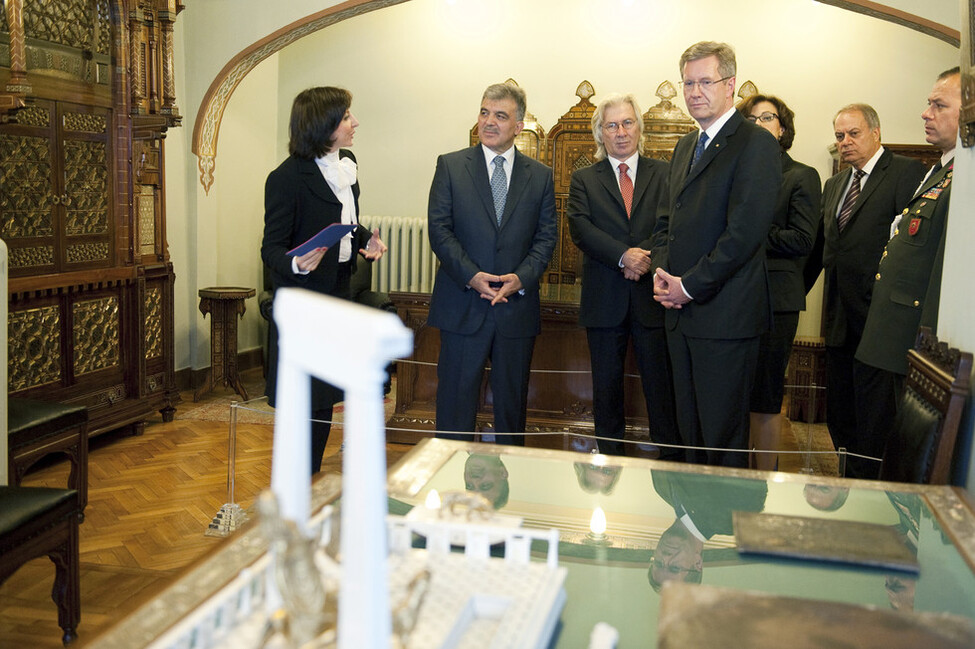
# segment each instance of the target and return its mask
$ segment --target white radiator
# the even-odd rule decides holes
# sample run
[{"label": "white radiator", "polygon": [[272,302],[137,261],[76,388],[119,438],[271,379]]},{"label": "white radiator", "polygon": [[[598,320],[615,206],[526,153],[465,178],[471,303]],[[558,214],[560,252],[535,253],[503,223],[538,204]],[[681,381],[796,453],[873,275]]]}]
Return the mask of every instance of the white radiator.
[{"label": "white radiator", "polygon": [[425,217],[361,216],[360,223],[371,230],[378,227],[381,238],[388,248],[387,253],[373,267],[372,285],[374,290],[385,292],[397,291],[430,293],[432,289],[438,262],[430,247],[427,231],[427,221]]},{"label": "white radiator", "polygon": [[8,335],[7,324],[8,306],[7,275],[8,269],[7,248],[4,242],[0,239],[0,337],[0,390],[0,459],[0,485],[8,485],[8,449],[7,428],[8,424],[7,403],[7,354]]}]

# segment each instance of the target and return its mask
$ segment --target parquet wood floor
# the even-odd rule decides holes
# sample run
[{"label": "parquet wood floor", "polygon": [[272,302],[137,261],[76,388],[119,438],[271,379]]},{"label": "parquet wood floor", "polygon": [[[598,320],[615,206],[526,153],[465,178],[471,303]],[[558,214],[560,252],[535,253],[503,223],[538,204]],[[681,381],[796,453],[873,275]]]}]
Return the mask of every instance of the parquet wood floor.
[{"label": "parquet wood floor", "polygon": [[[126,611],[153,597],[186,567],[221,541],[203,534],[212,517],[226,500],[227,422],[183,419],[164,424],[159,416],[148,424],[142,437],[103,435],[92,440],[89,461],[89,502],[80,532],[82,618],[75,647],[82,647]],[[56,609],[50,598],[54,575],[53,565],[46,557],[27,564],[0,587],[0,649],[58,649],[61,645]],[[238,424],[238,448],[235,501],[248,508],[270,481],[272,424]],[[25,484],[37,486],[61,486],[67,483],[68,464],[64,461],[36,467],[25,479]],[[341,472],[341,427],[335,428],[326,447],[325,472]],[[250,394],[262,394],[263,384],[259,370],[244,372],[245,386]],[[386,461],[390,466],[409,450],[409,446],[388,444]],[[185,414],[201,405],[192,403],[192,392],[185,392],[179,408]],[[229,391],[217,389],[203,401],[228,401]],[[785,430],[783,449],[797,450],[792,434]],[[798,470],[799,463],[796,459],[784,459],[782,470]]]},{"label": "parquet wood floor", "polygon": [[[106,434],[91,440],[89,463],[89,501],[80,530],[80,542],[82,618],[75,647],[82,647],[123,612],[150,598],[221,540],[203,535],[209,522],[227,498],[227,446],[228,426],[226,422],[181,419],[165,424],[158,415],[138,438]],[[54,576],[53,564],[46,557],[29,562],[0,587],[0,649],[58,649],[61,645],[56,609],[50,597]],[[239,424],[235,501],[247,508],[270,483],[272,424]],[[64,461],[40,466],[28,474],[24,484],[35,486],[62,486],[67,483],[68,464]],[[341,472],[341,427],[334,428],[326,452],[325,471]],[[251,395],[263,392],[260,370],[244,372],[245,386]],[[395,463],[410,447],[388,445],[389,463]],[[192,392],[185,392],[177,409],[186,411],[200,405],[192,403]],[[204,400],[226,400],[230,391],[217,389]]]}]

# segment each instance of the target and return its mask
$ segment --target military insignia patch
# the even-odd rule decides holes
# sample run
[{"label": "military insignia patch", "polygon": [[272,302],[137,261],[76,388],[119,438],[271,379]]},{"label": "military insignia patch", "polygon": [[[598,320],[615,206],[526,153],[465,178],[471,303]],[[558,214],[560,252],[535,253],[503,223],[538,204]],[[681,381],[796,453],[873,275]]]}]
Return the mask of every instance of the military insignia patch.
[{"label": "military insignia patch", "polygon": [[910,236],[915,236],[917,233],[920,227],[922,219],[920,218],[912,218],[909,225],[908,231]]},{"label": "military insignia patch", "polygon": [[945,188],[939,185],[930,189],[922,195],[922,198],[927,199],[937,199]]}]

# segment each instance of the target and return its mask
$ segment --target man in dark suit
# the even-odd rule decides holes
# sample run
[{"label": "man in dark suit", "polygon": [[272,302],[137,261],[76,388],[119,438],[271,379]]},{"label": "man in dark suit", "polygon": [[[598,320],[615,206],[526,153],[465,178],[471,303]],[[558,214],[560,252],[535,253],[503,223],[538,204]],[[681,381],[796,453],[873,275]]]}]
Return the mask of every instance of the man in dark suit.
[{"label": "man in dark suit", "polygon": [[674,508],[675,522],[662,533],[653,554],[648,574],[649,584],[658,593],[664,582],[678,579],[690,583],[700,583],[702,579],[704,542],[718,535],[734,535],[733,511],[760,512],[764,510],[769,487],[765,481],[653,470],[651,476],[654,489],[658,496]]},{"label": "man in dark suit", "polygon": [[927,142],[938,147],[943,156],[928,173],[894,225],[892,237],[882,253],[862,337],[855,356],[857,380],[872,388],[870,402],[874,406],[864,414],[874,414],[874,418],[863,422],[864,443],[863,452],[873,456],[882,456],[889,431],[892,427],[907,370],[907,352],[913,346],[919,326],[937,327],[943,261],[955,147],[957,138],[961,98],[959,68],[952,68],[939,76],[928,99],[928,106],[922,114]]},{"label": "man in dark suit", "polygon": [[[535,336],[540,332],[539,279],[553,254],[556,238],[553,176],[551,169],[519,153],[513,142],[522,129],[526,107],[525,92],[516,86],[497,84],[488,87],[483,96],[478,121],[479,145],[439,157],[430,192],[428,208],[428,228],[431,245],[440,262],[431,299],[428,324],[441,330],[441,347],[438,365],[437,422],[438,437],[473,440],[481,379],[487,359],[491,361],[490,383],[493,395],[495,433],[524,433],[529,371]],[[524,445],[523,435],[497,435],[500,443]]]},{"label": "man in dark suit", "polygon": [[[642,115],[633,95],[614,94],[601,101],[592,116],[592,129],[597,148],[597,163],[572,173],[567,216],[572,239],[584,254],[579,325],[586,327],[592,367],[594,428],[597,436],[623,440],[625,425],[623,391],[624,365],[628,344],[632,340],[649,417],[651,441],[673,446],[679,444],[674,410],[673,393],[664,328],[664,309],[652,299],[652,277],[650,273],[650,236],[666,183],[667,163],[640,155],[644,139]],[[624,456],[623,443],[603,440],[597,442],[601,452]],[[661,459],[682,459],[684,452],[665,446],[661,448]]]},{"label": "man in dark suit", "polygon": [[[771,326],[771,312],[764,248],[782,178],[779,146],[770,133],[746,121],[734,108],[736,62],[733,49],[725,43],[703,42],[686,49],[680,60],[686,105],[702,130],[682,137],[675,148],[670,167],[668,192],[657,217],[652,240],[652,265],[655,270],[654,298],[666,307],[667,342],[672,363],[679,429],[684,444],[715,449],[747,449],[749,396],[757,362],[759,336]],[[747,467],[747,454],[707,450],[687,453],[689,461]]]},{"label": "man in dark suit", "polygon": [[[835,137],[841,160],[851,166],[826,181],[823,195],[825,294],[825,335],[827,371],[827,424],[835,446],[856,453],[864,453],[874,446],[861,439],[860,422],[875,405],[870,402],[866,389],[855,376],[854,355],[862,336],[878,262],[889,235],[891,221],[909,200],[924,173],[923,165],[916,160],[892,154],[881,146],[880,122],[875,110],[866,104],[852,104],[841,109],[834,119]],[[876,477],[880,464],[863,458],[849,457],[847,475],[854,477]]]}]

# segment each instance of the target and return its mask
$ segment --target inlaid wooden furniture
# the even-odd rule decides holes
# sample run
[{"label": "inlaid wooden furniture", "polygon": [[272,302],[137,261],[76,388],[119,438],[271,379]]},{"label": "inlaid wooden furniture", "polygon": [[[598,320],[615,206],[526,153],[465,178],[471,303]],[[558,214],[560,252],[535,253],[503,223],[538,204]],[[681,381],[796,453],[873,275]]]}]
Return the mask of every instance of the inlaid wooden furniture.
[{"label": "inlaid wooden furniture", "polygon": [[973,355],[940,343],[929,327],[921,327],[914,348],[908,351],[908,372],[894,427],[887,446],[881,468],[881,480],[933,484],[948,484],[950,479],[958,430],[968,397]]},{"label": "inlaid wooden furniture", "polygon": [[81,511],[77,492],[73,490],[31,487],[0,486],[0,585],[27,562],[47,555],[55,565],[55,577],[51,595],[58,609],[58,623],[64,632],[62,640],[65,646],[74,639],[81,616],[79,556],[79,527]]},{"label": "inlaid wooden furniture", "polygon": [[7,0],[0,22],[0,231],[9,249],[8,390],[14,396],[78,405],[88,408],[90,436],[127,426],[137,433],[155,410],[171,421],[179,398],[174,374],[173,292],[174,274],[166,240],[163,163],[165,131],[181,122],[174,96],[173,61],[173,25],[182,6],[177,0]]},{"label": "inlaid wooden furniture", "polygon": [[788,416],[790,420],[810,423],[823,422],[826,418],[826,367],[824,338],[818,337],[797,336],[793,343],[788,370],[787,382],[789,398],[788,403]]},{"label": "inlaid wooden furniture", "polygon": [[71,467],[67,487],[78,492],[79,505],[82,512],[87,504],[88,449],[87,412],[84,407],[35,400],[10,397],[8,401],[8,466],[9,484],[15,486],[20,484],[25,474],[37,461],[51,454],[62,453],[68,457]]},{"label": "inlaid wooden furniture", "polygon": [[236,287],[209,287],[199,290],[200,303],[199,308],[203,315],[211,314],[211,365],[206,372],[205,379],[194,394],[194,402],[198,400],[220,383],[231,386],[246,402],[249,398],[239,376],[237,352],[238,345],[237,332],[237,319],[246,312],[245,299],[255,297],[256,289]]}]

